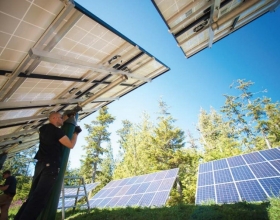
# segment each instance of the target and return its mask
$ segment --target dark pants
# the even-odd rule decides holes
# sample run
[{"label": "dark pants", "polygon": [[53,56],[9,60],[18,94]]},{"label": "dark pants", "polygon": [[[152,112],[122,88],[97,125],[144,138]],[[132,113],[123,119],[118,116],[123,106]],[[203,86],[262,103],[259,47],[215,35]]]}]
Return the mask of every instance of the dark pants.
[{"label": "dark pants", "polygon": [[44,208],[47,201],[51,192],[53,186],[57,178],[59,170],[59,166],[57,162],[53,162],[49,163],[42,161],[38,161],[35,167],[35,171],[33,179],[32,184],[28,198],[23,204],[15,217],[15,220],[36,220],[39,215]]}]

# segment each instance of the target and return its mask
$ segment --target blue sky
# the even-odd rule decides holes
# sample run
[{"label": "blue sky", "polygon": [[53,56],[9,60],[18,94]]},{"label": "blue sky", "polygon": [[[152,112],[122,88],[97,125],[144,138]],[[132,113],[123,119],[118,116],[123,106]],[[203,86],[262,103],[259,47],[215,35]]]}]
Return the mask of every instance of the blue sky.
[{"label": "blue sky", "polygon": [[[100,1],[82,0],[77,0],[77,2],[151,54],[159,60],[171,68],[171,70],[109,105],[109,113],[116,117],[115,122],[110,126],[111,142],[115,154],[118,147],[117,141],[118,137],[115,132],[122,127],[121,121],[127,119],[134,123],[140,122],[142,113],[147,112],[153,119],[158,109],[158,101],[160,97],[171,107],[170,112],[177,120],[176,125],[186,132],[187,128],[194,134],[200,108],[209,110],[211,106],[218,110],[223,105],[225,100],[222,94],[232,94],[233,90],[229,90],[229,85],[236,79],[246,79],[255,82],[254,91],[267,90],[266,96],[271,97],[274,102],[280,100],[280,89],[279,85],[280,77],[280,32],[279,28],[280,20],[280,11],[279,6],[276,11],[265,15],[216,43],[211,49],[207,48],[189,59],[186,59],[182,51],[177,45],[175,40],[150,0],[104,0]],[[71,168],[78,168],[80,165],[79,161],[84,153],[81,146],[86,144],[84,137],[88,134],[82,124],[93,121],[98,113],[95,113],[78,123],[84,128],[75,147],[70,153]]]}]

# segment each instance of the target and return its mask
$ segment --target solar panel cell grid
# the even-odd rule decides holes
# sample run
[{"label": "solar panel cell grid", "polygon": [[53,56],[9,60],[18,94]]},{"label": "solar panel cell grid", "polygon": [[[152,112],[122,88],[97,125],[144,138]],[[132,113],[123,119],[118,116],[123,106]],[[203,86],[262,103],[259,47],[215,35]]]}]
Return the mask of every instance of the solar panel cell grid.
[{"label": "solar panel cell grid", "polygon": [[147,189],[149,187],[150,183],[142,183],[139,187],[136,192],[137,194],[140,193],[144,193]]},{"label": "solar panel cell grid", "polygon": [[107,189],[104,188],[101,190],[97,193],[96,193],[94,197],[97,198],[101,197],[103,193],[105,193]]},{"label": "solar panel cell grid", "polygon": [[133,195],[130,199],[126,205],[129,206],[135,206],[139,204],[139,202],[141,199],[143,195],[144,194],[136,194],[138,195]]},{"label": "solar panel cell grid", "polygon": [[241,156],[237,156],[229,158],[227,160],[230,167],[241,166],[246,164],[244,160]]},{"label": "solar panel cell grid", "polygon": [[207,172],[212,171],[212,162],[208,162],[208,163],[201,164],[199,167],[199,173]]},{"label": "solar panel cell grid", "polygon": [[279,159],[280,157],[280,150],[276,148],[271,149],[262,151],[259,152],[268,160],[272,160]]},{"label": "solar panel cell grid", "polygon": [[130,189],[125,193],[127,195],[134,194],[138,189],[141,185],[142,184],[135,184],[137,185],[132,185]]},{"label": "solar panel cell grid", "polygon": [[96,207],[104,200],[102,199],[97,199],[95,200],[89,200],[90,206],[91,207]]},{"label": "solar panel cell grid", "polygon": [[162,182],[159,188],[158,187],[158,191],[170,190],[172,187],[174,183],[174,179],[170,178],[168,179],[167,179],[163,181]]},{"label": "solar panel cell grid", "polygon": [[127,186],[124,186],[120,189],[116,195],[117,196],[121,196],[125,195],[125,194],[131,187],[131,185]]},{"label": "solar panel cell grid", "polygon": [[[226,159],[230,167],[229,169],[225,169],[205,172],[205,168],[209,166],[209,162],[201,165],[200,164],[197,184],[196,203],[198,204],[214,192],[217,191],[212,198],[218,203],[222,203],[226,202],[231,203],[235,201],[240,201],[244,200],[249,201],[262,201],[266,200],[268,196],[279,195],[280,193],[280,152],[279,148],[273,148],[273,149],[258,151],[239,156],[231,157]],[[216,169],[222,167],[222,160],[212,161],[212,162]],[[214,175],[215,181],[212,182],[211,177],[214,171]],[[205,184],[209,184],[209,188],[204,188]],[[209,193],[205,191],[209,189]],[[240,197],[237,196],[239,192]]]},{"label": "solar panel cell grid", "polygon": [[155,176],[154,174],[149,174],[151,175],[148,175],[144,181],[145,182],[149,182],[153,180],[154,180]]},{"label": "solar panel cell grid", "polygon": [[135,181],[139,178],[137,177],[134,177],[130,178],[130,179],[127,183],[127,185],[130,185],[135,183]]},{"label": "solar panel cell grid", "polygon": [[237,202],[239,201],[239,197],[235,186],[233,183],[229,183],[225,184],[220,184],[216,186],[217,192],[217,202],[220,203],[232,203]]},{"label": "solar panel cell grid", "polygon": [[169,195],[169,191],[163,191],[161,192],[157,192],[154,196],[153,200],[151,201],[150,206],[155,206],[159,207],[164,205]]},{"label": "solar panel cell grid", "polygon": [[125,184],[129,182],[129,179],[125,179],[121,182],[120,183],[118,186],[122,186],[127,185]]},{"label": "solar panel cell grid", "polygon": [[121,187],[117,187],[113,189],[109,195],[108,193],[108,197],[114,197],[116,194],[117,196],[117,194],[120,190],[121,189],[123,188]]},{"label": "solar panel cell grid", "polygon": [[278,170],[279,173],[280,171],[280,160],[275,160],[270,162],[274,167],[274,168]]},{"label": "solar panel cell grid", "polygon": [[148,194],[144,194],[141,199],[139,203],[139,206],[149,206],[155,194],[156,193],[146,193]]},{"label": "solar panel cell grid", "polygon": [[154,179],[155,180],[159,180],[164,179],[167,173],[166,171],[162,171],[162,172],[157,173]]},{"label": "solar panel cell grid", "polygon": [[280,177],[276,177],[278,178],[273,178],[261,179],[259,180],[261,184],[269,196],[274,197],[279,197],[280,195]]},{"label": "solar panel cell grid", "polygon": [[241,167],[237,167],[231,168],[231,170],[234,180],[236,181],[252,179],[256,178],[254,176],[250,170],[247,166],[239,166]]},{"label": "solar panel cell grid", "polygon": [[125,206],[129,200],[130,200],[131,196],[124,196],[123,198],[122,196],[116,204],[115,207],[118,207]]},{"label": "solar panel cell grid", "polygon": [[[99,208],[108,207],[117,207],[138,205],[145,206],[149,206],[149,205],[153,199],[154,195],[156,195],[155,200],[153,203],[155,205],[160,206],[165,203],[169,193],[174,183],[175,179],[177,175],[178,169],[173,169],[169,171],[163,171],[152,174],[118,180],[112,181],[114,183],[108,183],[109,187],[105,187],[96,194],[90,201],[91,207],[101,207]],[[174,178],[166,178],[162,179],[163,176],[166,176],[166,174],[170,174],[167,176],[171,176]],[[97,198],[100,200],[98,205],[96,204]],[[155,180],[154,177],[160,178],[160,180]],[[137,183],[138,181],[143,183]],[[148,182],[142,182],[144,181],[150,181]],[[134,184],[129,184],[131,182]]]},{"label": "solar panel cell grid", "polygon": [[174,169],[167,171],[167,173],[165,177],[166,178],[176,178],[178,172],[178,168],[177,168],[175,169]]},{"label": "solar panel cell grid", "polygon": [[144,181],[147,177],[147,175],[141,175],[143,176],[139,176],[137,180],[136,179],[135,183],[143,183]]},{"label": "solar panel cell grid", "polygon": [[108,196],[114,189],[115,188],[111,188],[107,189],[107,190],[103,192],[102,196],[103,198],[108,197]]},{"label": "solar panel cell grid", "polygon": [[159,181],[151,182],[151,183],[147,189],[146,192],[152,192],[157,191],[157,190],[161,184],[162,180],[157,180]]},{"label": "solar panel cell grid", "polygon": [[113,198],[106,198],[102,200],[98,205],[98,207],[102,207],[101,208],[105,207],[108,202],[109,204],[109,201]]},{"label": "solar panel cell grid", "polygon": [[243,157],[248,164],[256,163],[265,161],[265,160],[258,152],[254,152],[252,153],[243,155]]},{"label": "solar panel cell grid", "polygon": [[110,182],[106,187],[105,185],[104,189],[107,188],[105,189],[115,187],[119,184],[118,181],[114,181]]},{"label": "solar panel cell grid", "polygon": [[198,189],[196,197],[196,204],[200,204],[204,202],[211,201],[215,201],[215,195],[214,186],[212,185],[210,186],[198,187]]},{"label": "solar panel cell grid", "polygon": [[231,182],[233,181],[230,173],[229,169],[224,169],[226,170],[222,170],[214,171],[214,172],[215,183],[217,184],[222,183]]},{"label": "solar panel cell grid", "polygon": [[213,166],[214,170],[216,170],[228,168],[228,165],[226,159],[222,159],[222,160],[213,161]]},{"label": "solar panel cell grid", "polygon": [[279,175],[279,172],[274,169],[268,162],[264,162],[264,163],[253,164],[249,165],[253,172],[256,176],[258,178],[268,177],[277,176]]},{"label": "solar panel cell grid", "polygon": [[117,203],[121,197],[115,197],[113,198],[107,203],[105,207],[114,207]]},{"label": "solar panel cell grid", "polygon": [[262,201],[266,200],[266,196],[267,197],[265,193],[259,184],[256,180],[251,180],[247,181],[237,182],[236,184],[239,191],[240,192],[241,200],[245,200],[249,202],[252,201]]},{"label": "solar panel cell grid", "polygon": [[198,182],[198,186],[201,186],[210,185],[214,184],[213,177],[213,173],[211,172],[207,172],[209,173],[203,173],[199,174]]}]

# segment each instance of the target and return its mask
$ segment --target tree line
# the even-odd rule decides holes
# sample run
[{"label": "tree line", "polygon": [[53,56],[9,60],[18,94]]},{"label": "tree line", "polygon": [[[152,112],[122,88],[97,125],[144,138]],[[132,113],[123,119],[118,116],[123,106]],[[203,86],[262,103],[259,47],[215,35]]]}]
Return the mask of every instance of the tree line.
[{"label": "tree line", "polygon": [[[152,121],[147,113],[143,114],[140,123],[133,123],[127,120],[122,121],[122,126],[117,132],[119,137],[118,146],[112,146],[119,149],[118,155],[114,155],[110,140],[109,125],[114,123],[115,117],[110,114],[108,107],[104,107],[99,111],[95,120],[85,126],[88,133],[86,137],[87,144],[83,147],[85,154],[81,160],[81,169],[68,169],[66,175],[76,175],[83,176],[87,183],[96,182],[101,183],[95,191],[99,190],[112,180],[135,176],[179,167],[179,176],[175,183],[168,203],[173,204],[181,202],[194,204],[195,196],[198,166],[201,163],[260,150],[279,146],[280,136],[280,113],[279,102],[274,102],[262,94],[267,90],[254,92],[251,91],[253,82],[239,79],[231,85],[235,95],[225,95],[225,103],[218,111],[211,107],[209,111],[200,109],[196,131],[192,134],[188,129],[185,133],[181,128],[176,126],[176,121],[169,111],[167,103],[162,100],[158,101],[159,109],[156,120]],[[24,198],[28,180],[26,171],[18,170],[25,163],[23,158],[31,158],[33,151],[29,149],[25,152],[20,153],[21,157],[8,159],[3,169],[10,169],[19,173],[24,180],[19,186],[22,193],[18,194],[19,199]]]}]

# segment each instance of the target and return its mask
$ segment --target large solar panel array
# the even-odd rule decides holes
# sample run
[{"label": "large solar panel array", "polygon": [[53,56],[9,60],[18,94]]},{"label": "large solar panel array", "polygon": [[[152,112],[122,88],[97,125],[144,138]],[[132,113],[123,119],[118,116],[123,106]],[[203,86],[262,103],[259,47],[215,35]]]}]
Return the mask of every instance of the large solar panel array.
[{"label": "large solar panel array", "polygon": [[200,204],[209,201],[213,201],[216,203],[232,203],[240,201],[265,201],[268,197],[279,196],[280,194],[280,148],[274,148],[272,149],[264,150],[242,155],[214,161],[208,162],[200,165],[197,184],[196,199],[196,204]]},{"label": "large solar panel array", "polygon": [[133,206],[149,207],[154,206],[161,207],[159,206],[164,206],[169,196],[170,191],[174,184],[179,168],[174,168],[176,169],[167,170],[154,173],[117,180],[112,181],[109,183],[89,200],[90,206],[92,208],[122,207]]},{"label": "large solar panel array", "polygon": [[213,1],[199,0],[194,1],[192,0],[152,0],[156,8],[165,22],[170,32],[174,37],[181,48],[186,57],[190,57],[207,47],[212,47],[212,44],[216,42],[266,13],[270,11],[274,11],[280,3],[278,0],[265,0],[261,1],[251,0],[244,1],[238,0],[211,0]]},{"label": "large solar panel array", "polygon": [[47,122],[48,115],[52,111],[72,110],[78,104],[84,109],[78,113],[80,121],[102,107],[107,105],[169,70],[169,68],[131,40],[127,38],[80,5],[73,1],[63,0],[0,0],[0,154],[7,154],[10,158],[16,153],[38,144],[38,136],[37,131],[40,126]]},{"label": "large solar panel array", "polygon": [[[78,188],[65,188],[64,190],[64,194],[65,200],[64,198],[65,204],[65,208],[72,207],[75,203],[76,198],[75,197],[77,196]],[[85,186],[87,194],[88,193],[97,187],[100,183],[90,183],[92,184],[86,184]],[[80,186],[79,192],[78,194],[77,201],[81,200],[85,195],[84,188],[83,186]],[[62,207],[62,192],[60,195],[59,205],[58,203],[58,209],[61,209]]]}]

